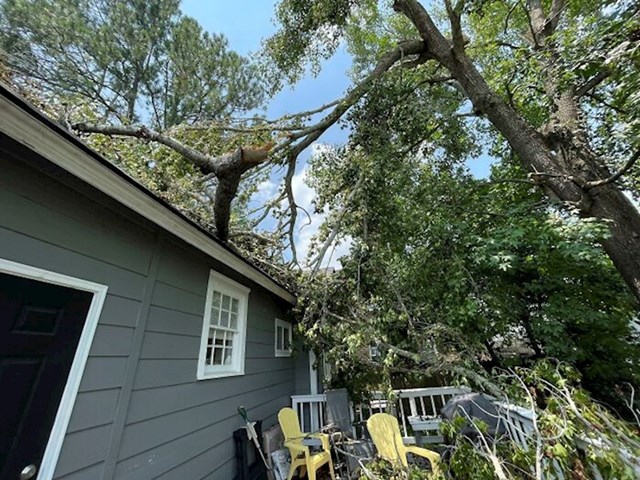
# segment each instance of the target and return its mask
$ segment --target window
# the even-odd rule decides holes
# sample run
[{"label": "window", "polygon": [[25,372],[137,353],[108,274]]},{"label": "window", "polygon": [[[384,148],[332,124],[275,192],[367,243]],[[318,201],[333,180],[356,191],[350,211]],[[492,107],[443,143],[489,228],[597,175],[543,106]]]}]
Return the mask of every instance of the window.
[{"label": "window", "polygon": [[244,359],[247,322],[247,310],[249,289],[211,270],[209,278],[197,375],[198,379],[214,378],[244,374]]},{"label": "window", "polygon": [[275,357],[287,357],[291,356],[292,332],[292,324],[276,318],[275,323]]}]

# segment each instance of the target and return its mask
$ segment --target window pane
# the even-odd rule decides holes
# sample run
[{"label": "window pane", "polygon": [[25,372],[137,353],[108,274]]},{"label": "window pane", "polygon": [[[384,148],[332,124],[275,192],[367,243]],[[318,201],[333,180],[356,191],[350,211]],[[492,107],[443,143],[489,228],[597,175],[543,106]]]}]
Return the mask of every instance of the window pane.
[{"label": "window pane", "polygon": [[232,298],[231,309],[232,312],[236,314],[238,313],[239,305],[239,300],[235,298]]},{"label": "window pane", "polygon": [[230,310],[230,305],[231,299],[229,296],[225,295],[223,295],[222,298],[222,309],[225,310]]},{"label": "window pane", "polygon": [[222,351],[224,351],[220,348],[215,348],[213,358],[212,365],[221,365],[222,363]]},{"label": "window pane", "polygon": [[223,310],[221,313],[220,326],[227,327],[229,327],[229,319],[230,313],[226,311]]},{"label": "window pane", "polygon": [[212,304],[214,308],[219,308],[221,300],[221,295],[219,292],[215,291],[214,290],[213,297],[213,302]]},{"label": "window pane", "polygon": [[282,335],[282,327],[278,325],[276,331],[276,349],[278,350],[282,350],[283,348]]},{"label": "window pane", "polygon": [[216,335],[216,331],[211,329],[210,329],[208,341],[207,358],[207,363],[212,364],[213,362],[213,354],[214,346]]},{"label": "window pane", "polygon": [[290,343],[289,339],[291,330],[289,329],[291,328],[286,328],[284,329],[283,330],[284,337],[283,340],[283,349],[285,350],[289,350],[290,348]]},{"label": "window pane", "polygon": [[214,307],[212,310],[211,323],[211,325],[218,325],[219,323],[220,311],[219,309]]},{"label": "window pane", "polygon": [[230,316],[230,320],[229,327],[233,329],[237,329],[237,314],[235,313],[231,313]]},{"label": "window pane", "polygon": [[211,359],[213,347],[212,346],[211,339],[209,339],[207,345],[206,354],[205,363],[210,364],[211,364]]}]

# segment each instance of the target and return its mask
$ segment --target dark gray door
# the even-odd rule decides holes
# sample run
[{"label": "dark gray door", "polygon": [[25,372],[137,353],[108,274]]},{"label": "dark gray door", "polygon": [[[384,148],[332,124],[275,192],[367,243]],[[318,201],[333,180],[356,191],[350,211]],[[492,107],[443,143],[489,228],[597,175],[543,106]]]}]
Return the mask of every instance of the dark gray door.
[{"label": "dark gray door", "polygon": [[19,480],[22,471],[26,468],[22,478],[28,478],[28,471],[35,473],[39,468],[67,379],[93,294],[10,275],[0,273],[0,480]]}]

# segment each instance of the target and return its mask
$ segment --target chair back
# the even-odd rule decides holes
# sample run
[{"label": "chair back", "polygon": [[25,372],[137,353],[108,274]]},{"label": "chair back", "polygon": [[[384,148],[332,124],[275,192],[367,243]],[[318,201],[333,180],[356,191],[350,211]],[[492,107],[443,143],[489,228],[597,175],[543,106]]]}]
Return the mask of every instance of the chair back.
[{"label": "chair back", "polygon": [[294,439],[298,440],[302,438],[303,434],[301,431],[297,412],[291,408],[286,407],[279,410],[278,418],[282,431],[286,440]]},{"label": "chair back", "polygon": [[334,389],[325,391],[326,403],[326,416],[328,424],[334,425],[342,432],[347,433],[351,433],[352,429],[351,409],[350,406],[348,393],[346,389]]},{"label": "chair back", "polygon": [[393,463],[401,462],[403,466],[407,466],[406,452],[397,419],[392,415],[385,413],[378,413],[371,416],[367,422],[367,428],[380,457]]}]

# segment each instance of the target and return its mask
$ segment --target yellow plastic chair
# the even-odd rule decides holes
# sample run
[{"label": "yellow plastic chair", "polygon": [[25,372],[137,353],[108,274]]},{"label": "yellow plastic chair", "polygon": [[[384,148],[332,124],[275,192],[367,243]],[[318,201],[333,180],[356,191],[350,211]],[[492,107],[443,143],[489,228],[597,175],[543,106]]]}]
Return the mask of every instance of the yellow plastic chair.
[{"label": "yellow plastic chair", "polygon": [[384,413],[378,413],[373,415],[368,419],[367,424],[368,431],[375,445],[380,457],[393,463],[401,463],[404,467],[408,466],[407,457],[407,453],[411,453],[426,458],[430,461],[433,473],[437,474],[439,471],[440,455],[430,450],[416,446],[408,446],[404,444],[400,431],[398,421],[394,416]]},{"label": "yellow plastic chair", "polygon": [[[285,439],[284,445],[289,449],[291,456],[291,466],[289,471],[288,480],[291,480],[298,467],[302,467],[300,473],[300,478],[307,472],[309,480],[315,480],[317,469],[328,462],[331,478],[335,480],[335,476],[330,451],[329,439],[328,435],[320,433],[312,434],[303,434],[300,429],[299,419],[295,410],[287,407],[280,410],[278,417],[279,423],[283,432]],[[303,444],[303,438],[319,438],[322,442],[323,448],[322,452],[312,454],[308,446]]]}]

